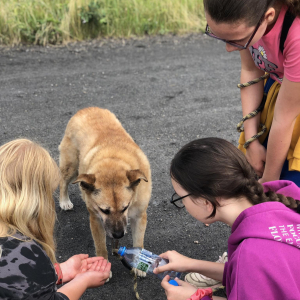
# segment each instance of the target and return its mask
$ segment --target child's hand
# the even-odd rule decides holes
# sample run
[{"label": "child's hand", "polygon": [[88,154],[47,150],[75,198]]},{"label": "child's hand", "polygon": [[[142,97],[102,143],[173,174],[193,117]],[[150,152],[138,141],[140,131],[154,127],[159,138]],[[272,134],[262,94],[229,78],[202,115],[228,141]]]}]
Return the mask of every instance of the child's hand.
[{"label": "child's hand", "polygon": [[170,278],[167,274],[167,276],[165,276],[161,283],[161,286],[165,289],[166,297],[167,295],[167,300],[185,300],[190,298],[197,290],[197,288],[192,285],[177,278],[175,279],[179,285],[180,286],[174,286],[172,285],[168,282]]},{"label": "child's hand", "polygon": [[86,272],[77,274],[75,279],[80,279],[81,281],[86,283],[86,288],[93,288],[98,287],[104,285],[106,281],[109,277],[110,276],[111,264],[105,259],[100,259],[102,260],[95,261],[89,268]]},{"label": "child's hand", "polygon": [[187,272],[191,270],[189,270],[189,265],[191,265],[192,259],[182,255],[177,252],[173,250],[174,251],[168,251],[159,255],[163,258],[169,260],[169,263],[163,266],[155,268],[154,271],[155,274],[160,273],[167,271]]},{"label": "child's hand", "polygon": [[73,256],[63,263],[60,264],[61,269],[63,274],[63,282],[67,282],[73,279],[76,275],[80,273],[85,272],[92,266],[94,262],[105,259],[102,257],[94,257],[90,258],[89,259],[88,254],[79,254]]}]

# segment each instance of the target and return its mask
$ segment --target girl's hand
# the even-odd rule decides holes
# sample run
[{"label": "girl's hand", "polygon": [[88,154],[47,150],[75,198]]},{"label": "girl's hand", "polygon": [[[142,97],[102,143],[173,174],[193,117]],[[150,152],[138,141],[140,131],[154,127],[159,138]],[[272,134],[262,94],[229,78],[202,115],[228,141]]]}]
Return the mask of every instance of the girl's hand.
[{"label": "girl's hand", "polygon": [[159,255],[163,258],[169,260],[169,263],[163,266],[154,269],[154,274],[161,273],[167,271],[185,272],[189,271],[189,266],[192,262],[194,260],[185,256],[184,256],[173,250],[174,251],[168,251]]},{"label": "girl's hand", "polygon": [[254,140],[256,141],[251,142],[248,147],[246,153],[246,157],[248,161],[251,165],[259,177],[262,177],[264,172],[266,157],[266,150],[264,146],[260,144],[258,140]]},{"label": "girl's hand", "polygon": [[106,281],[109,277],[110,276],[111,264],[105,259],[103,259],[93,262],[87,271],[82,273],[79,273],[75,278],[80,280],[81,282],[85,282],[86,286],[86,288],[95,288],[104,285]]},{"label": "girl's hand", "polygon": [[63,274],[63,282],[67,282],[73,279],[76,275],[80,273],[85,272],[94,264],[92,263],[105,259],[102,257],[94,257],[90,258],[89,259],[88,254],[79,254],[73,256],[63,263],[60,264],[61,269]]},{"label": "girl's hand", "polygon": [[165,276],[161,283],[161,285],[164,289],[167,297],[167,300],[185,300],[190,298],[197,290],[197,288],[190,284],[177,278],[175,279],[179,286],[174,286],[170,284],[169,283],[170,278],[167,274],[167,276]]}]

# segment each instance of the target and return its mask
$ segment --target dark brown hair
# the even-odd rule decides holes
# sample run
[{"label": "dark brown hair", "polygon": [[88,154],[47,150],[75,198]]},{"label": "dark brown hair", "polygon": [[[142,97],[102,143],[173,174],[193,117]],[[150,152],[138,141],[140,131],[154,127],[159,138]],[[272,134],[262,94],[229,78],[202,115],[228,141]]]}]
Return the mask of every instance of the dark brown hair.
[{"label": "dark brown hair", "polygon": [[297,201],[290,197],[286,197],[271,191],[264,194],[263,187],[257,180],[256,174],[244,155],[240,150],[227,141],[219,138],[203,138],[191,142],[186,145],[176,154],[171,163],[170,172],[171,177],[188,193],[190,193],[192,199],[203,198],[211,202],[214,208],[213,212],[209,217],[214,217],[216,213],[216,209],[219,205],[217,198],[221,197],[225,199],[246,197],[253,205],[270,201],[278,201],[293,209],[297,208]]},{"label": "dark brown hair", "polygon": [[232,0],[204,0],[204,6],[205,10],[215,22],[220,22],[233,23],[241,21],[246,21],[249,26],[255,26],[259,21],[263,12],[273,5],[280,3],[288,6],[291,12],[296,15],[300,16],[300,0],[238,0],[240,1]]}]

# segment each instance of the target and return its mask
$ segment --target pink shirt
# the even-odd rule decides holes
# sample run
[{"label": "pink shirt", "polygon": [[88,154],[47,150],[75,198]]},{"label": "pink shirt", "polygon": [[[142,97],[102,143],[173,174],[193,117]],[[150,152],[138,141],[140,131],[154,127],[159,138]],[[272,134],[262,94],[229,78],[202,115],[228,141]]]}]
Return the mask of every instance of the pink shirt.
[{"label": "pink shirt", "polygon": [[270,73],[270,77],[282,84],[283,76],[284,76],[289,80],[295,82],[300,82],[300,18],[296,17],[292,25],[289,30],[284,46],[284,50],[282,55],[279,47],[280,43],[280,38],[284,17],[287,10],[287,6],[283,6],[274,27],[256,43],[251,47],[249,49],[254,61],[255,65],[266,72]]}]

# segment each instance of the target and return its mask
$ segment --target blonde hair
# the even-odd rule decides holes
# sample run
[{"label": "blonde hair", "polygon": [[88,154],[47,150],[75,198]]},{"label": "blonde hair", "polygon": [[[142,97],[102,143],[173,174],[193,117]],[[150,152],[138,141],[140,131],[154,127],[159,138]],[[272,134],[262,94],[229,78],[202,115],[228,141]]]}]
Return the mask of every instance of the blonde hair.
[{"label": "blonde hair", "polygon": [[58,185],[60,177],[58,166],[45,149],[34,142],[26,139],[18,139],[7,143],[0,147],[0,237],[12,236],[18,231],[28,238],[36,241],[41,244],[53,263],[56,262],[55,253],[55,244],[53,235],[56,216],[55,209],[55,203],[53,197],[53,193]]}]

